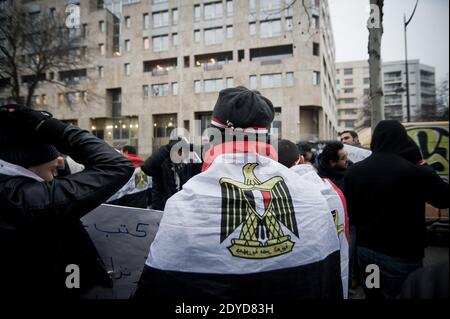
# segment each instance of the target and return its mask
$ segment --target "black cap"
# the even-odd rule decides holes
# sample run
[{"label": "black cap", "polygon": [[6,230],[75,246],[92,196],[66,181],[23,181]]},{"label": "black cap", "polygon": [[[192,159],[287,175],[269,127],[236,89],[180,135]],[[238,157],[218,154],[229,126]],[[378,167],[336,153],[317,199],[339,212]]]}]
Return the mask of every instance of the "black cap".
[{"label": "black cap", "polygon": [[21,132],[17,132],[17,130],[6,123],[0,121],[0,159],[13,164],[27,168],[35,166],[49,162],[57,158],[60,154],[54,146],[40,142],[32,136],[28,136]]},{"label": "black cap", "polygon": [[211,124],[220,128],[226,128],[247,130],[256,133],[268,133],[275,114],[273,105],[271,101],[263,96],[257,91],[253,91],[241,86],[240,87],[225,89],[220,91],[218,99],[214,108]]}]

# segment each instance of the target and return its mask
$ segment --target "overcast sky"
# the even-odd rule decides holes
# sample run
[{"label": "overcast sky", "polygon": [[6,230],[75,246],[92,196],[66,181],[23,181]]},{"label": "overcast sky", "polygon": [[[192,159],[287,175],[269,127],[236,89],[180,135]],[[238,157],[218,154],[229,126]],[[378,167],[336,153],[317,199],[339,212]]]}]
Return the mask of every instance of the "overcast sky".
[{"label": "overcast sky", "polygon": [[[421,63],[435,67],[437,84],[449,73],[449,0],[419,0],[418,8],[407,30],[408,38],[408,59],[420,59]],[[329,0],[330,12],[335,40],[337,62],[356,60],[368,60],[367,50],[368,34],[366,24],[369,13],[369,0]],[[416,0],[384,0],[384,32],[382,42],[382,60],[387,61],[404,60],[404,45],[403,16],[406,12],[407,18],[411,15]]]}]

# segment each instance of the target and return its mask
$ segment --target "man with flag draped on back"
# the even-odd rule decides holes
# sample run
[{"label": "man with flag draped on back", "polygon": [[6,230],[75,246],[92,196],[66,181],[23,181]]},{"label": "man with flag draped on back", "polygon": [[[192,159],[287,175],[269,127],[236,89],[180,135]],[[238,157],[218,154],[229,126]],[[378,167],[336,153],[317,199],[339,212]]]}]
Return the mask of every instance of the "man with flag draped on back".
[{"label": "man with flag draped on back", "polygon": [[182,189],[168,200],[156,237],[152,245],[135,295],[135,299],[158,298],[307,298],[341,299],[343,294],[340,260],[340,244],[337,230],[326,199],[318,185],[308,180],[303,180],[294,172],[277,162],[277,153],[269,140],[269,130],[274,117],[273,103],[256,91],[251,91],[243,87],[221,90],[213,112],[212,125],[216,130],[210,130],[211,141],[213,145],[205,155],[202,173],[189,180]]}]

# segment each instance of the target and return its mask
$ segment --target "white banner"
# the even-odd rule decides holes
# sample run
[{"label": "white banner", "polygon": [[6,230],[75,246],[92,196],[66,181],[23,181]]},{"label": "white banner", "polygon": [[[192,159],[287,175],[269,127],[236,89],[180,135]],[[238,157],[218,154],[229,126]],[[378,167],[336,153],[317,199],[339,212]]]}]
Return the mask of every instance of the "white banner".
[{"label": "white banner", "polygon": [[371,150],[365,149],[366,148],[357,147],[345,144],[344,145],[344,149],[347,151],[348,155],[348,159],[352,161],[354,163],[356,163],[363,160],[368,157],[372,154]]},{"label": "white banner", "polygon": [[[89,299],[125,299],[130,297],[134,293],[147,257],[150,245],[154,239],[162,216],[162,211],[151,210],[118,206],[103,204],[82,218],[82,222],[92,239],[104,262],[108,272],[113,280],[114,285],[112,289],[103,287],[96,287],[92,289],[82,297]],[[80,276],[83,275],[81,269]]]}]

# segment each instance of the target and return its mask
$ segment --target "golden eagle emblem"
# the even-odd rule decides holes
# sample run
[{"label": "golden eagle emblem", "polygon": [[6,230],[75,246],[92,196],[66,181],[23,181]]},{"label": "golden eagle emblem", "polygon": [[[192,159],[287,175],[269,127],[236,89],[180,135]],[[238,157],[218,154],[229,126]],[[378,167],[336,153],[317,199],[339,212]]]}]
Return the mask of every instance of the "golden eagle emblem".
[{"label": "golden eagle emblem", "polygon": [[291,240],[290,235],[285,235],[281,227],[280,222],[298,238],[299,237],[296,220],[291,197],[283,178],[278,176],[272,178],[262,183],[253,173],[258,163],[250,163],[243,166],[244,183],[227,178],[221,178],[222,198],[221,243],[233,233],[238,227],[242,225],[240,236],[231,240],[231,244],[228,248],[233,256],[251,259],[258,259],[269,258],[288,253],[292,251],[294,244]]}]

